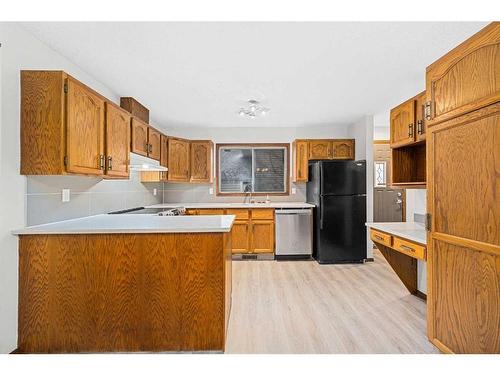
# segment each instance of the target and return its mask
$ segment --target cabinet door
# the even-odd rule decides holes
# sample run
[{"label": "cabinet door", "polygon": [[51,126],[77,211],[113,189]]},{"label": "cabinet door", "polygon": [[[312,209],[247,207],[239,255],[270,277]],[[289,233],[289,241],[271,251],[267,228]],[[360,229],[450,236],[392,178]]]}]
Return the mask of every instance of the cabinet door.
[{"label": "cabinet door", "polygon": [[476,34],[428,67],[426,71],[426,89],[430,103],[431,113],[428,125],[432,126],[435,124],[475,110],[499,101],[500,95],[500,22],[493,22]]},{"label": "cabinet door", "polygon": [[391,145],[391,147],[398,147],[409,144],[414,142],[415,138],[414,126],[415,124],[415,99],[411,99],[391,110],[390,117]]},{"label": "cabinet door", "polygon": [[500,201],[499,197],[500,175],[500,102],[490,106],[430,127],[427,134],[428,176],[427,204],[431,219],[431,230],[428,234],[427,263],[428,274],[427,323],[429,339],[443,351],[459,353],[500,353]]},{"label": "cabinet door", "polygon": [[148,156],[148,125],[137,118],[133,117],[131,123],[131,152],[144,156]]},{"label": "cabinet door", "polygon": [[123,177],[128,178],[129,174],[130,131],[130,122],[131,116],[125,111],[113,105],[106,103],[106,175],[112,177]]},{"label": "cabinet door", "polygon": [[426,91],[420,93],[416,98],[416,114],[415,112],[416,125],[415,132],[416,130],[415,138],[416,142],[426,140],[426,126],[425,113],[426,95]]},{"label": "cabinet door", "polygon": [[331,144],[331,140],[310,140],[309,143],[309,159],[315,160],[316,159],[331,159],[332,155]]},{"label": "cabinet door", "polygon": [[148,129],[148,157],[160,161],[161,153],[161,133],[154,129],[150,127]]},{"label": "cabinet door", "polygon": [[252,227],[251,240],[251,248],[252,252],[257,253],[270,253],[274,252],[274,244],[275,240],[274,229],[274,220],[253,220],[251,225]]},{"label": "cabinet door", "polygon": [[212,182],[212,161],[213,145],[211,141],[191,141],[191,182],[206,183]]},{"label": "cabinet door", "polygon": [[66,127],[67,147],[67,164],[66,168],[68,172],[85,174],[100,175],[104,174],[104,137],[105,109],[104,100],[89,89],[75,80],[68,78],[67,83],[68,87],[67,100],[67,123]]},{"label": "cabinet door", "polygon": [[233,225],[231,233],[232,239],[232,253],[250,253],[250,226],[249,221],[245,220],[236,220]]},{"label": "cabinet door", "polygon": [[160,164],[165,167],[168,167],[168,137],[162,134],[161,137],[161,149]]},{"label": "cabinet door", "polygon": [[169,163],[168,180],[176,182],[189,182],[190,178],[190,145],[189,141],[175,138],[169,138],[168,145],[168,157]]},{"label": "cabinet door", "polygon": [[353,160],[355,155],[354,144],[354,140],[332,140],[332,147],[333,159],[348,160]]},{"label": "cabinet door", "polygon": [[295,141],[293,144],[293,160],[294,182],[307,182],[308,180],[308,141]]}]

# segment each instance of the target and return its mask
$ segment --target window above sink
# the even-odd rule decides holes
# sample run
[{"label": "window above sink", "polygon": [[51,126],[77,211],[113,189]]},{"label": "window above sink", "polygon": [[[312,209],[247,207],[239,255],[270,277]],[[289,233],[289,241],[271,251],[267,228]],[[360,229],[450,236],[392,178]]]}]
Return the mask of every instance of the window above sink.
[{"label": "window above sink", "polygon": [[288,165],[289,163],[289,144],[217,144],[217,195],[245,195],[249,194],[256,195],[288,195],[289,191]]}]

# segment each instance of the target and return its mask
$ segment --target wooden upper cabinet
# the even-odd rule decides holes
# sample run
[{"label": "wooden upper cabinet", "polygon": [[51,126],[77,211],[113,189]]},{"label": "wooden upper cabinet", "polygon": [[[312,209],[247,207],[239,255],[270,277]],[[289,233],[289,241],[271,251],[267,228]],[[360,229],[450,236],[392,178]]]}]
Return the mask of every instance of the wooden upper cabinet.
[{"label": "wooden upper cabinet", "polygon": [[131,126],[131,152],[144,156],[148,156],[148,131],[149,125],[135,117],[132,117]]},{"label": "wooden upper cabinet", "polygon": [[213,143],[210,141],[191,141],[191,154],[190,158],[191,164],[191,182],[205,183],[209,183],[213,181],[212,175],[213,151]]},{"label": "wooden upper cabinet", "polygon": [[407,145],[413,143],[415,140],[415,108],[416,102],[414,98],[409,100],[392,109],[390,113],[390,138],[391,147],[398,147]]},{"label": "wooden upper cabinet", "polygon": [[496,102],[500,101],[500,22],[493,22],[428,67],[426,73],[426,87],[430,108],[430,114],[428,125],[431,126],[440,122],[475,110]]},{"label": "wooden upper cabinet", "polygon": [[110,177],[129,177],[130,135],[130,123],[131,117],[129,113],[119,107],[108,102],[106,102],[106,175]]},{"label": "wooden upper cabinet", "polygon": [[190,182],[190,141],[183,139],[170,137],[168,141],[168,181],[177,182]]},{"label": "wooden upper cabinet", "polygon": [[104,138],[104,127],[105,103],[104,99],[93,92],[85,86],[68,76],[67,83],[67,117],[66,132],[67,154],[67,163],[66,167],[67,171],[72,173],[102,175],[104,172],[105,161]]},{"label": "wooden upper cabinet", "polygon": [[153,159],[160,161],[161,157],[161,133],[149,126],[148,131],[148,154],[147,156]]},{"label": "wooden upper cabinet", "polygon": [[308,141],[304,140],[297,140],[293,142],[293,146],[292,150],[293,154],[293,178],[294,182],[307,182],[308,180],[308,145]]},{"label": "wooden upper cabinet", "polygon": [[331,140],[309,140],[309,160],[324,159],[332,159],[332,145]]},{"label": "wooden upper cabinet", "polygon": [[163,167],[168,167],[168,137],[162,134],[161,135],[161,148],[160,165],[165,166]]},{"label": "wooden upper cabinet", "polygon": [[426,139],[426,126],[427,126],[425,118],[426,104],[427,100],[426,91],[424,91],[415,97],[416,102],[416,111],[415,118],[416,122],[415,133],[415,141],[422,141]]},{"label": "wooden upper cabinet", "polygon": [[32,175],[59,175],[66,174],[99,175],[112,178],[128,178],[130,132],[130,114],[108,101],[99,94],[62,71],[21,71],[21,174]]},{"label": "wooden upper cabinet", "polygon": [[354,160],[355,156],[354,139],[348,139],[346,140],[332,140],[332,158],[337,159]]}]

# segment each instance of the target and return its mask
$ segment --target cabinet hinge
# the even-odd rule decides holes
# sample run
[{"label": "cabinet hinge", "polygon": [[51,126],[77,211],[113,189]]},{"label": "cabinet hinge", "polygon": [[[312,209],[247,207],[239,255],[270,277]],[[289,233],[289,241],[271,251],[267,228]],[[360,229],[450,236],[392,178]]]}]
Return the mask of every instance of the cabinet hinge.
[{"label": "cabinet hinge", "polygon": [[68,85],[66,81],[64,84],[64,93],[68,93]]},{"label": "cabinet hinge", "polygon": [[431,218],[432,220],[431,214],[427,213],[425,217],[425,229],[430,232],[431,230]]}]

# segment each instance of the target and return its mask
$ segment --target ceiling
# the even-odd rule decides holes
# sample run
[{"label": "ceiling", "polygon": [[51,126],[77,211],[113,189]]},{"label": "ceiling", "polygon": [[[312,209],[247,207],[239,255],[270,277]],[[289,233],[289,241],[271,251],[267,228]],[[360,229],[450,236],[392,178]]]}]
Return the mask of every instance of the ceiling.
[{"label": "ceiling", "polygon": [[[162,127],[181,126],[251,127],[299,127],[303,126],[352,123],[365,115],[384,111],[425,88],[425,67],[483,27],[485,23],[450,22],[402,23],[381,22],[377,23],[334,22],[330,23],[124,23],[51,23],[22,23],[38,38],[69,59],[121,96],[133,96],[150,109],[152,123]],[[254,119],[238,117],[238,110],[248,98],[260,100],[272,110],[264,117]]]}]

